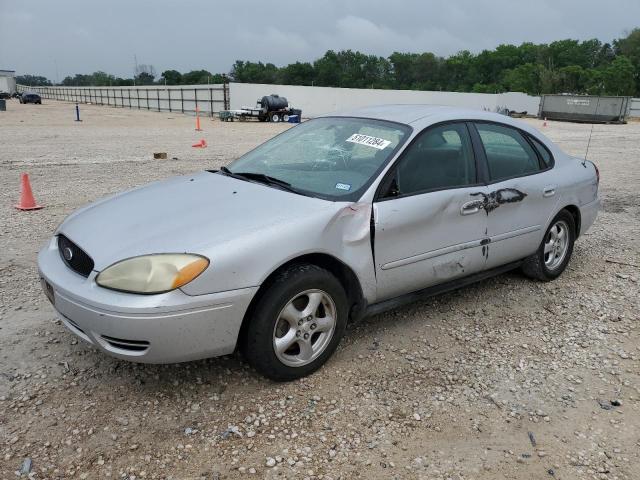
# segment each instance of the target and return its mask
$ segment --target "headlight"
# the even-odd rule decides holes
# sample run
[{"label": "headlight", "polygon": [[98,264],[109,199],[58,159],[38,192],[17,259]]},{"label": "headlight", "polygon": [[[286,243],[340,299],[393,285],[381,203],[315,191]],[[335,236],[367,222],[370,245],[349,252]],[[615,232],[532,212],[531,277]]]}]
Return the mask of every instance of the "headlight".
[{"label": "headlight", "polygon": [[126,292],[146,294],[151,294],[167,292],[180,287],[192,281],[208,267],[210,261],[202,256],[191,254],[152,254],[123,260],[112,265],[100,272],[96,279],[97,284],[103,287]]}]

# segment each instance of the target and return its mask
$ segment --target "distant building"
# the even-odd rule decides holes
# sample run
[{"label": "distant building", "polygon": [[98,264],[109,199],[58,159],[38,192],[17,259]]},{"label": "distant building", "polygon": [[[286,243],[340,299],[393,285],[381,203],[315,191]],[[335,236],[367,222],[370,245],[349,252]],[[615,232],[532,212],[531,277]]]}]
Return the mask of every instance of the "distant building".
[{"label": "distant building", "polygon": [[16,84],[15,71],[11,70],[0,70],[0,92],[7,92],[12,94],[16,92]]}]

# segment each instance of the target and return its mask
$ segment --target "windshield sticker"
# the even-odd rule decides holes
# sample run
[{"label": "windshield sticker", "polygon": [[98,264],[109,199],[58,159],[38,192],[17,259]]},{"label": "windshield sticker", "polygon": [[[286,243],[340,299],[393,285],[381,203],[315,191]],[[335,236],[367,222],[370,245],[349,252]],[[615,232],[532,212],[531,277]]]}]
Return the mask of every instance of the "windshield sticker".
[{"label": "windshield sticker", "polygon": [[351,188],[351,184],[339,183],[338,182],[335,186],[336,189],[344,190],[349,191]]},{"label": "windshield sticker", "polygon": [[377,149],[382,150],[391,144],[391,141],[390,141],[375,137],[361,134],[354,134],[345,141],[349,142],[369,146]]}]

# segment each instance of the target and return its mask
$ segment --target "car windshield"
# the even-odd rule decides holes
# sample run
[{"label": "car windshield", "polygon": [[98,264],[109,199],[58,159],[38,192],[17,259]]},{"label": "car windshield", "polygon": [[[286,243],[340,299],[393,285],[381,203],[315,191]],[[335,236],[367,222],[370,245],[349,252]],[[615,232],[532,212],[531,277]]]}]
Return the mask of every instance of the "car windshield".
[{"label": "car windshield", "polygon": [[358,199],[391,157],[409,136],[411,128],[405,125],[377,120],[345,117],[326,117],[307,121],[286,131],[249,152],[231,164],[224,172],[230,175],[246,176],[249,180],[272,184],[276,189],[285,187],[299,193],[332,200],[352,201]]}]

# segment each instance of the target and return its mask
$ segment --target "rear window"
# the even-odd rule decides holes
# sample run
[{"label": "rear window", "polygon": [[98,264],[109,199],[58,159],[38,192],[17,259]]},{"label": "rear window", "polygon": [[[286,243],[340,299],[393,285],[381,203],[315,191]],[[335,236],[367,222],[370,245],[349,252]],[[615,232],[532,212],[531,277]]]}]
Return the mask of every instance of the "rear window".
[{"label": "rear window", "polygon": [[540,170],[540,164],[538,160],[538,156],[531,145],[518,130],[502,125],[479,123],[477,129],[482,141],[486,154],[490,177],[493,182],[505,179],[532,174]]}]

